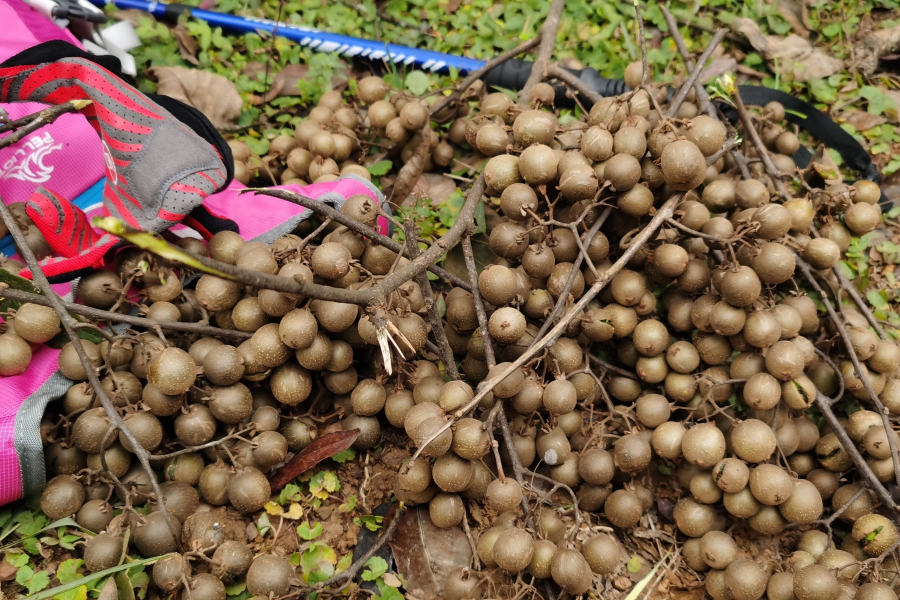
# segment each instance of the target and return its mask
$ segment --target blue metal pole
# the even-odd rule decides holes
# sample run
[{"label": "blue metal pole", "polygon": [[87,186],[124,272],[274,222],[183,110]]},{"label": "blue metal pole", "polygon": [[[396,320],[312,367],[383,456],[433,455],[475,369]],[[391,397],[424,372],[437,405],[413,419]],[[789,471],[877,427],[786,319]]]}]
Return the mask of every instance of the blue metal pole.
[{"label": "blue metal pole", "polygon": [[461,72],[470,72],[482,67],[486,61],[399,45],[382,43],[350,36],[334,34],[298,25],[259,18],[238,16],[200,9],[177,3],[168,4],[145,0],[89,0],[94,4],[101,7],[110,4],[121,9],[139,9],[162,19],[174,18],[183,13],[189,13],[192,17],[208,22],[211,26],[237,32],[250,33],[262,31],[288,39],[320,52],[334,52],[350,58],[356,57],[377,60],[391,58],[396,64],[413,65],[421,69],[438,72],[448,70],[452,67]]}]

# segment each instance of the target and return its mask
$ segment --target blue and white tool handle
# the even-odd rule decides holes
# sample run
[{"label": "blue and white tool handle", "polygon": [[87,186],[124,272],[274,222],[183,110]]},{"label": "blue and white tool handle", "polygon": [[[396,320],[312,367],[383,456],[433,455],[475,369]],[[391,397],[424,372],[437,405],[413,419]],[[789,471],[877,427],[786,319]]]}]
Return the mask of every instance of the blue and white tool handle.
[{"label": "blue and white tool handle", "polygon": [[[175,20],[184,13],[224,30],[248,33],[262,31],[294,41],[303,46],[322,52],[334,52],[349,58],[364,58],[372,60],[391,60],[395,63],[435,72],[445,72],[452,68],[463,74],[480,69],[486,63],[482,60],[393,44],[388,44],[349,36],[330,33],[300,25],[259,18],[239,16],[201,9],[178,3],[165,3],[146,0],[89,0],[97,6],[113,5],[120,9],[138,9],[149,13],[160,20]],[[521,89],[527,80],[533,63],[513,58],[493,71],[487,76],[487,83],[514,90]],[[604,78],[595,69],[588,68],[571,72],[602,96],[618,95],[628,90],[623,81]],[[561,85],[556,93],[558,101],[564,101],[565,91]]]}]

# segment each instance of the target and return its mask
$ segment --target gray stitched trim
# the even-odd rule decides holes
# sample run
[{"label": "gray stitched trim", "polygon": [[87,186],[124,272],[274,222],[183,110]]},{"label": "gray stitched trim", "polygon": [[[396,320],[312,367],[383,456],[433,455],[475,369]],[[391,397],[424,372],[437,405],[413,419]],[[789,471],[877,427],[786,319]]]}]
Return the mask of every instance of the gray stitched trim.
[{"label": "gray stitched trim", "polygon": [[[41,420],[48,404],[63,397],[75,382],[56,371],[32,394],[23,401],[16,414],[15,422],[14,443],[21,471],[23,496],[42,492],[46,483],[46,469],[43,444],[40,433]],[[112,326],[116,333],[122,333],[127,327],[127,323]]]},{"label": "gray stitched trim", "polygon": [[361,183],[365,185],[375,195],[377,200],[382,203],[384,202],[384,196],[382,192],[374,184],[374,183],[358,175],[354,174],[341,175],[341,179],[352,179]]},{"label": "gray stitched trim", "polygon": [[41,492],[46,482],[44,450],[40,434],[40,424],[48,402],[61,398],[74,383],[57,371],[23,402],[16,414],[15,423],[14,442],[19,461],[24,496]]}]

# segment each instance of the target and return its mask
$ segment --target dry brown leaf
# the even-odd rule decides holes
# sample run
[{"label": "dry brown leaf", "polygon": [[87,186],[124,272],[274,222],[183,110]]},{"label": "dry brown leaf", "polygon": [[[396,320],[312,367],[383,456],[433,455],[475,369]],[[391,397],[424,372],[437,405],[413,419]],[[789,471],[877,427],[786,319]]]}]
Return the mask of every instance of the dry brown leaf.
[{"label": "dry brown leaf", "polygon": [[0,562],[0,581],[10,581],[16,578],[17,573],[20,568],[13,566],[7,559],[5,554],[3,558]]},{"label": "dry brown leaf", "polygon": [[114,577],[109,577],[101,590],[98,600],[118,600],[119,595],[117,586]]},{"label": "dry brown leaf", "polygon": [[472,558],[472,552],[465,535],[459,527],[439,529],[431,521],[427,507],[417,506],[409,510],[402,516],[394,535],[389,542],[399,574],[407,581],[407,597],[415,596],[424,600],[435,600],[442,597],[443,582],[451,570],[460,567],[468,567]]},{"label": "dry brown leaf", "polygon": [[413,205],[418,198],[428,198],[432,206],[438,207],[457,190],[457,185],[455,181],[449,177],[440,173],[423,173],[414,185],[412,190],[402,204],[405,205]]},{"label": "dry brown leaf", "polygon": [[320,437],[315,440],[274,473],[270,478],[270,484],[273,491],[278,491],[292,480],[321,462],[349,448],[360,434],[358,428],[347,431],[333,432]]},{"label": "dry brown leaf", "polygon": [[900,25],[872,32],[854,44],[856,63],[857,69],[868,77],[873,74],[878,64],[878,60],[883,56],[895,53],[900,49]]},{"label": "dry brown leaf", "polygon": [[199,43],[190,34],[185,26],[181,22],[172,29],[173,35],[177,41],[180,54],[184,60],[198,67],[199,63],[196,55],[199,50]]},{"label": "dry brown leaf", "polygon": [[807,24],[809,16],[808,8],[805,0],[777,0],[778,13],[790,24],[794,33],[807,40],[810,33]]},{"label": "dry brown leaf", "polygon": [[704,85],[709,83],[720,76],[733,70],[737,67],[737,60],[732,57],[723,57],[715,59],[708,64],[700,76],[700,80]]},{"label": "dry brown leaf", "polygon": [[142,10],[134,9],[126,9],[124,10],[117,10],[113,15],[113,19],[117,21],[128,21],[132,26],[136,28],[140,26],[140,20],[148,18],[155,22],[155,18]]},{"label": "dry brown leaf", "polygon": [[[492,263],[499,258],[490,247],[488,236],[482,232],[471,237],[473,254],[478,274],[486,266]],[[468,281],[469,276],[464,257],[461,244],[456,244],[447,254],[443,266],[447,271],[463,280]],[[491,220],[489,216],[487,218],[487,227],[488,231],[492,231]],[[473,508],[473,517],[477,520],[475,512]]]},{"label": "dry brown leaf", "polygon": [[888,122],[888,120],[882,116],[876,115],[860,110],[853,110],[842,114],[841,118],[854,127],[858,131],[866,131],[877,126]]},{"label": "dry brown leaf", "polygon": [[449,14],[455,13],[460,7],[462,3],[462,0],[447,0],[447,1],[443,8],[446,13]]},{"label": "dry brown leaf", "polygon": [[[405,162],[398,173],[393,185],[389,199],[392,205],[398,206],[410,202],[410,197],[414,188],[421,177],[425,163],[425,160],[431,150],[427,139],[420,142],[411,158]],[[413,203],[416,197],[413,195]]]},{"label": "dry brown leaf", "polygon": [[178,67],[152,67],[148,70],[157,80],[157,92],[184,102],[200,110],[211,122],[215,127],[220,128],[235,124],[240,115],[242,103],[237,87],[225,77],[203,71]]},{"label": "dry brown leaf", "polygon": [[[257,99],[253,101],[255,105],[263,104],[282,96],[298,96],[303,94],[298,88],[298,83],[306,77],[308,70],[307,64],[288,64],[275,76],[273,83],[269,90]],[[262,71],[265,72],[264,65]]]},{"label": "dry brown leaf", "polygon": [[826,185],[830,185],[841,182],[843,179],[839,168],[824,145],[820,144],[817,148],[808,166],[804,171],[804,180],[809,181],[823,180]]},{"label": "dry brown leaf", "polygon": [[[288,64],[275,76],[271,88],[264,94],[254,99],[254,104],[263,104],[282,96],[299,96],[303,93],[298,87],[298,83],[307,77],[308,67],[304,64]],[[338,90],[345,86],[349,78],[350,68],[344,61],[340,61],[339,67],[332,79],[332,89]],[[260,71],[265,72],[265,64]],[[258,73],[259,69],[254,71]]]},{"label": "dry brown leaf", "polygon": [[248,76],[252,80],[256,80],[260,74],[265,72],[266,66],[264,63],[256,61],[250,61],[241,69],[241,74]]},{"label": "dry brown leaf", "polygon": [[825,78],[844,70],[844,63],[812,47],[808,41],[795,34],[785,37],[764,35],[755,21],[747,18],[738,18],[733,21],[732,28],[745,35],[752,46],[766,59],[771,62],[770,68],[780,71],[782,75],[790,75],[792,80],[800,82],[808,81],[812,77]]}]

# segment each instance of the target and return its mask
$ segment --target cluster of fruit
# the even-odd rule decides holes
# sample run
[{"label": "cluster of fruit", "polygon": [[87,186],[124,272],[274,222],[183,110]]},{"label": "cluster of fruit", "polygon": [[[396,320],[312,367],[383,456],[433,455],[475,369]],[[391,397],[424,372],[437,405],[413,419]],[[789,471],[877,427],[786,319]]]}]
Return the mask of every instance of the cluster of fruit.
[{"label": "cluster of fruit", "polygon": [[[406,431],[415,453],[398,471],[393,492],[405,505],[427,504],[434,525],[453,528],[466,519],[466,502],[484,503],[494,524],[477,535],[477,557],[497,578],[460,569],[446,578],[444,598],[481,597],[508,572],[550,579],[574,597],[625,566],[629,533],[655,511],[660,472],[672,472],[673,518],[685,566],[704,577],[713,599],[889,600],[900,566],[887,558],[875,574],[861,564],[896,546],[896,523],[884,515],[835,431],[807,416],[817,397],[846,395],[856,410],[841,422],[881,483],[893,481],[895,431],[887,429],[868,388],[892,416],[900,411],[900,346],[877,335],[865,315],[845,305],[840,317],[852,343],[842,347],[835,322],[824,321],[797,268],[803,261],[827,285],[837,285],[833,269],[854,236],[873,230],[882,218],[877,184],[808,185],[786,200],[763,158],[775,163],[779,178],[802,177],[789,157],[800,145],[779,104],[770,104],[754,116],[767,158],[745,143],[743,154],[722,151],[735,135],[717,119],[700,113],[693,93],[667,118],[665,91],[643,89],[596,103],[588,114],[560,123],[551,85],[533,86],[527,107],[518,107],[506,95],[477,88],[433,119],[450,123],[432,131],[429,104],[393,91],[373,76],[358,85],[359,110],[337,93],[326,94],[292,137],[272,140],[272,159],[260,162],[234,142],[237,178],[248,181],[262,170],[285,182],[326,181],[346,173],[370,176],[358,163],[368,141],[380,137],[402,146],[406,162],[427,142],[431,153],[423,168],[444,167],[463,151],[484,158],[485,205],[498,217],[488,239],[496,260],[471,281],[478,294],[442,283],[441,337],[434,336],[428,310],[433,301],[414,280],[399,286],[379,308],[288,294],[205,274],[186,287],[186,269],[135,250],[121,254],[115,269],[83,277],[78,288],[81,303],[117,311],[139,289],[143,313],[160,327],[83,345],[133,436],[154,458],[167,511],[187,548],[202,548],[213,560],[194,575],[126,438],[114,432],[70,343],[60,352],[59,370],[74,382],[58,410],[67,419],[46,421],[48,483],[41,506],[52,519],[73,515],[82,526],[99,533],[85,547],[85,565],[94,572],[118,563],[125,534],[143,557],[174,553],[153,565],[154,582],[171,592],[188,582],[193,600],[223,600],[223,579],[244,577],[253,596],[284,596],[295,575],[287,558],[267,554],[256,557],[245,540],[229,539],[201,506],[229,506],[245,516],[261,510],[272,494],[265,474],[325,432],[358,428],[357,449],[375,448],[387,426]],[[223,231],[206,243],[184,239],[186,248],[245,270],[348,290],[369,289],[409,260],[338,223],[304,225],[269,246]],[[45,343],[60,330],[51,309],[26,303],[13,315],[0,342],[3,373],[22,372],[30,358],[30,343]],[[759,536],[803,528],[791,562],[772,570],[740,549],[729,527],[744,520]],[[243,342],[172,331],[171,323],[202,321],[244,334]],[[382,209],[366,196],[353,196],[340,209],[344,215],[372,228]],[[675,200],[676,211],[644,246],[632,249],[630,242],[663,204]],[[502,377],[553,326],[563,331],[537,358]],[[839,549],[819,521],[828,507],[848,528]],[[447,344],[464,377],[456,380],[426,347]],[[575,509],[564,512],[538,489],[541,480],[556,482]],[[114,490],[127,504],[149,503],[149,514],[114,513],[109,501]],[[318,424],[307,415],[312,403],[341,418]],[[511,437],[495,446],[493,428],[508,418]],[[393,351],[382,346],[382,318],[399,343]],[[397,370],[386,369],[385,351],[393,352]],[[611,524],[615,534],[587,526]],[[639,84],[640,66],[626,74]]]}]

